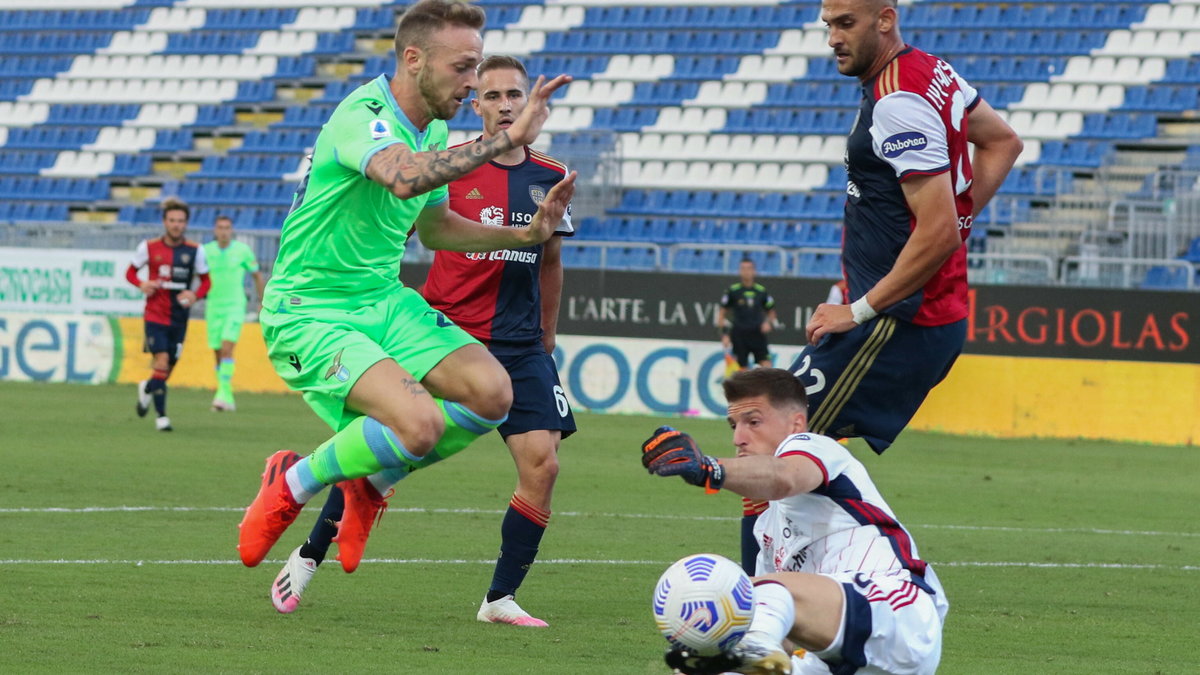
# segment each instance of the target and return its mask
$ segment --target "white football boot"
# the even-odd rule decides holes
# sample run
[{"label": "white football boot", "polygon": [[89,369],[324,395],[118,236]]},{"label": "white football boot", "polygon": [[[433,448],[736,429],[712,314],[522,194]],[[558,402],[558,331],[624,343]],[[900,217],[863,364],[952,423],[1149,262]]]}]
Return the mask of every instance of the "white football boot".
[{"label": "white football boot", "polygon": [[533,617],[521,608],[515,601],[514,596],[510,594],[491,602],[484,599],[477,614],[477,619],[482,622],[493,623],[503,623],[517,626],[534,627],[547,627],[548,625],[545,621]]},{"label": "white football boot", "polygon": [[159,431],[173,431],[173,428],[169,419],[167,416],[160,416],[156,418],[156,429]]},{"label": "white football boot", "polygon": [[136,411],[139,417],[145,417],[152,402],[152,395],[146,392],[146,387],[149,380],[143,380],[138,383]]},{"label": "white football boot", "polygon": [[283,568],[277,576],[271,587],[271,599],[274,606],[280,613],[291,613],[297,609],[304,591],[318,568],[315,560],[301,557],[299,546],[290,555]]},{"label": "white football boot", "polygon": [[748,675],[791,674],[793,664],[791,655],[784,651],[780,643],[761,631],[748,632],[730,651],[733,656],[741,661],[741,665],[735,668],[736,672]]}]

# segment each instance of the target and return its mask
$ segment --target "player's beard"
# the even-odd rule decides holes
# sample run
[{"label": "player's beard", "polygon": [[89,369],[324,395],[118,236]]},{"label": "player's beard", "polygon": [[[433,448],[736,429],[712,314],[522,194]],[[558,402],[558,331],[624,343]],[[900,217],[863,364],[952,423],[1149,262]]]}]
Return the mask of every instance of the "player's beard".
[{"label": "player's beard", "polygon": [[840,71],[842,75],[850,77],[861,77],[871,68],[880,45],[880,40],[877,32],[871,31],[857,47],[853,50],[850,61],[846,63],[845,69]]},{"label": "player's beard", "polygon": [[433,119],[450,120],[457,114],[459,106],[455,100],[446,101],[442,99],[430,68],[423,66],[417,76],[417,82],[418,90]]}]

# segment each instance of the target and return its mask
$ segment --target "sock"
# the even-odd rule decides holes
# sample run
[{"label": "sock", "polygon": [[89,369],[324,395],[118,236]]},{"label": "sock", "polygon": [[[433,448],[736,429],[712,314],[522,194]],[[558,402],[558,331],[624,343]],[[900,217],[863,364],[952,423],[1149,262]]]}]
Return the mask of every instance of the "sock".
[{"label": "sock", "polygon": [[756,572],[757,557],[760,549],[758,542],[754,535],[754,526],[759,516],[768,506],[767,502],[757,502],[743,497],[743,517],[741,521],[741,549],[743,570],[749,575],[753,576]]},{"label": "sock", "polygon": [[386,495],[389,490],[409,473],[435,464],[465,449],[471,442],[502,424],[507,417],[497,420],[489,420],[476,414],[460,404],[440,399],[435,399],[442,410],[445,424],[445,431],[433,449],[413,465],[393,470],[388,470],[373,474],[368,479],[380,495]]},{"label": "sock", "polygon": [[217,381],[218,383],[216,395],[219,399],[232,402],[233,400],[232,378],[234,373],[234,362],[233,358],[222,358],[217,369]]},{"label": "sock", "polygon": [[790,592],[779,582],[767,580],[759,580],[754,587],[754,596],[755,606],[754,617],[749,628],[750,632],[760,632],[770,636],[774,642],[781,643],[792,630],[795,620],[795,602]]},{"label": "sock", "polygon": [[146,388],[146,392],[152,395],[154,406],[158,416],[166,416],[166,381],[169,374],[169,370],[164,370],[154,369]]},{"label": "sock", "polygon": [[502,542],[492,581],[486,599],[490,602],[517,591],[535,560],[540,542],[547,526],[551,512],[534,507],[514,493],[504,517],[501,528]]},{"label": "sock", "polygon": [[[368,481],[380,496],[386,497],[390,489],[401,480],[407,476],[409,472],[403,468],[385,470],[368,477]],[[422,459],[429,459],[431,453]]]},{"label": "sock", "polygon": [[467,447],[471,442],[497,428],[507,419],[507,414],[499,420],[484,419],[458,402],[435,399],[442,410],[445,424],[445,431],[430,454],[429,461],[416,468],[421,468],[450,457]]},{"label": "sock", "polygon": [[318,566],[322,563],[330,547],[333,538],[337,533],[337,523],[341,520],[344,508],[344,499],[342,491],[335,486],[330,492],[319,516],[305,543],[301,546],[300,555],[305,558],[313,559]]}]

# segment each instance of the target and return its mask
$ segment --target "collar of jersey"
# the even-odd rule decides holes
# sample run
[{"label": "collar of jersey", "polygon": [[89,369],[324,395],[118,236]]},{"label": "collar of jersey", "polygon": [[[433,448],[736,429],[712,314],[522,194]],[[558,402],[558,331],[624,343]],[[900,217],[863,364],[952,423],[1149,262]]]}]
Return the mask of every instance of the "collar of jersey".
[{"label": "collar of jersey", "polygon": [[[393,112],[397,120],[409,130],[414,136],[419,144],[421,143],[425,132],[418,130],[404,112],[399,106],[390,89],[390,78],[385,74],[381,74],[375,80],[375,82],[382,92],[385,100]],[[430,128],[427,125],[426,132]]]}]

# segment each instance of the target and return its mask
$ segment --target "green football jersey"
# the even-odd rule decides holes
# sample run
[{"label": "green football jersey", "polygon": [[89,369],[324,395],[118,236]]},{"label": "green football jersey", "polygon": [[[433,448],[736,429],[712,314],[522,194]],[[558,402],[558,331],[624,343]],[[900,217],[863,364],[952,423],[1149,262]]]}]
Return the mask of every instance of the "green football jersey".
[{"label": "green football jersey", "polygon": [[399,287],[399,270],[407,238],[421,209],[444,202],[449,197],[446,185],[410,199],[402,200],[365,176],[366,165],[376,152],[396,143],[405,143],[415,152],[446,149],[448,133],[445,121],[433,120],[424,131],[418,131],[396,102],[383,75],[352,91],[336,108],[317,136],[309,172],[296,191],[291,209],[282,227],[279,252],[265,296],[263,306],[280,311],[301,304],[349,307],[369,305]]},{"label": "green football jersey", "polygon": [[208,308],[219,309],[245,307],[247,300],[244,284],[246,273],[258,271],[259,267],[253,252],[247,244],[233,240],[223,250],[215,240],[203,245],[205,257],[208,262],[211,285],[207,298]]}]

